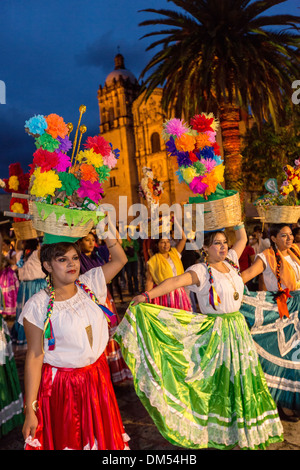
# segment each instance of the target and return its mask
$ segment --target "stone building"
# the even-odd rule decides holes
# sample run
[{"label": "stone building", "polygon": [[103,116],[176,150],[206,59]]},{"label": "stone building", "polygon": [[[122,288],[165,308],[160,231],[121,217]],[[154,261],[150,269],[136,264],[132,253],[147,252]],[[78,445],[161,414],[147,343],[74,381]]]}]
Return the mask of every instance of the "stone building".
[{"label": "stone building", "polygon": [[124,59],[120,53],[115,56],[115,69],[106,78],[104,85],[99,87],[98,94],[98,99],[100,115],[100,135],[112,143],[114,147],[120,149],[120,158],[116,167],[111,171],[110,178],[104,185],[105,197],[103,201],[114,205],[118,216],[119,202],[119,196],[127,196],[128,207],[133,204],[140,202],[146,204],[144,200],[140,199],[138,193],[138,185],[142,177],[142,168],[146,166],[152,169],[155,177],[159,180],[164,182],[164,190],[161,202],[169,205],[186,202],[190,194],[189,188],[184,184],[179,184],[176,174],[176,161],[167,156],[165,144],[161,136],[163,123],[166,119],[161,107],[162,89],[157,88],[146,103],[143,99],[143,95],[140,95],[140,85],[134,75],[125,68]]}]

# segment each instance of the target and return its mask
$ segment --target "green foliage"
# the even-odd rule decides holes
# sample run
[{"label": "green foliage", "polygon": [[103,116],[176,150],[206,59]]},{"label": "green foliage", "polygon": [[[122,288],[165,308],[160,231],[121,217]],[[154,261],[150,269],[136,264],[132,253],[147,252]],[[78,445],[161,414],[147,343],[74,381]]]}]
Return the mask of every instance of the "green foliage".
[{"label": "green foliage", "polygon": [[242,152],[243,158],[243,163],[242,170],[245,187],[251,191],[265,192],[264,183],[270,178],[276,178],[280,187],[285,177],[283,170],[284,165],[288,164],[293,166],[295,159],[300,158],[300,105],[293,108],[287,107],[285,119],[282,119],[276,130],[272,122],[264,122],[260,129],[255,123],[246,133],[243,140],[243,148]]}]

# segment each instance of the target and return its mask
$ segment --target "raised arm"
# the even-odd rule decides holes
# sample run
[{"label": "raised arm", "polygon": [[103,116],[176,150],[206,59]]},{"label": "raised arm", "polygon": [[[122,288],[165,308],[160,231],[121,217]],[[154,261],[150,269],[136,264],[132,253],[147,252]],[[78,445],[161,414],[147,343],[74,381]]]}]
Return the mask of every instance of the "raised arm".
[{"label": "raised arm", "polygon": [[[176,289],[181,287],[185,287],[194,284],[199,285],[198,277],[196,273],[192,271],[188,271],[178,276],[173,277],[165,280],[160,284],[149,291],[147,293],[149,297],[149,300],[167,294],[172,291]],[[133,306],[141,302],[145,302],[146,299],[144,295],[141,294],[133,298]]]},{"label": "raised arm", "polygon": [[244,283],[246,283],[263,272],[265,268],[264,264],[261,258],[257,257],[253,264],[251,266],[241,273],[241,277],[242,277]]},{"label": "raised arm", "polygon": [[243,224],[241,222],[241,224],[235,227],[234,228],[235,232],[236,240],[232,248],[237,254],[237,255],[239,259],[244,250],[246,246],[247,242],[247,234]]}]

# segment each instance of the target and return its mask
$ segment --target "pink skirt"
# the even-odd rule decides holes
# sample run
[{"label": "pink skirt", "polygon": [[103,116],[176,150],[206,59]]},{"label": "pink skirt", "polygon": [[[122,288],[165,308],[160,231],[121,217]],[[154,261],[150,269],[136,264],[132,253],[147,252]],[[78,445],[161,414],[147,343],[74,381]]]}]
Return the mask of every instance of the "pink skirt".
[{"label": "pink skirt", "polygon": [[3,294],[4,302],[3,310],[0,311],[1,314],[6,315],[16,315],[17,297],[19,285],[19,280],[14,270],[9,266],[0,271],[0,286]]},{"label": "pink skirt", "polygon": [[41,382],[38,395],[39,410],[37,410],[38,426],[34,439],[26,439],[25,450],[129,450],[127,443],[129,438],[125,432],[110,377],[110,373],[105,355],[103,353],[94,364],[81,368],[70,369],[66,368],[54,368],[48,364],[43,364]]},{"label": "pink skirt", "polygon": [[166,294],[160,297],[154,298],[150,302],[151,304],[160,305],[167,307],[178,309],[182,309],[188,311],[192,311],[191,303],[188,295],[183,287],[176,289],[168,294]]}]

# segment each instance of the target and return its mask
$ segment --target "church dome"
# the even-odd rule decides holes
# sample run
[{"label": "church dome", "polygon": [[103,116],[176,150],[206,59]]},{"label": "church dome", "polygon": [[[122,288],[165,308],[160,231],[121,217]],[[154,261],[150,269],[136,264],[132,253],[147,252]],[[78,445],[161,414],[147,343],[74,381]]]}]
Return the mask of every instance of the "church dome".
[{"label": "church dome", "polygon": [[133,73],[126,69],[125,66],[124,62],[124,58],[121,54],[117,54],[115,58],[115,69],[111,72],[110,72],[106,78],[105,83],[108,86],[112,85],[115,78],[116,82],[121,76],[124,80],[129,79],[132,84],[138,83],[137,82],[137,80]]}]

